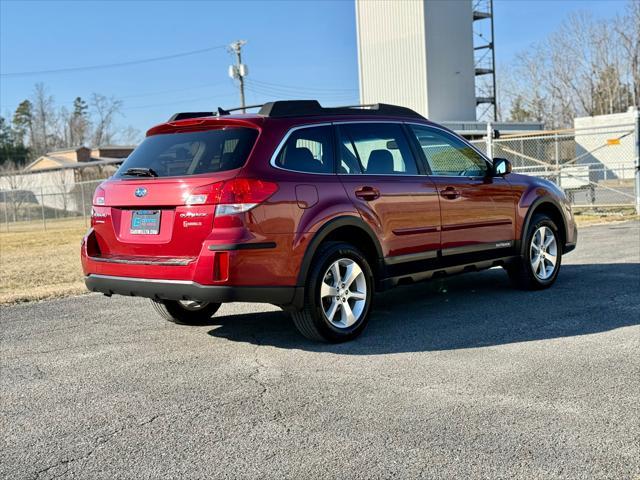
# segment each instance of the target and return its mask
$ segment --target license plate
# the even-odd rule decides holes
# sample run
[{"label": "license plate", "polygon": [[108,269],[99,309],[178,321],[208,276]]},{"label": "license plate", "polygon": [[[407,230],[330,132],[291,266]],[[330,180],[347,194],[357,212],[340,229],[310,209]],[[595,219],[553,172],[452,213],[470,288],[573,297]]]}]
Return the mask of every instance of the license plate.
[{"label": "license plate", "polygon": [[135,210],[132,214],[130,232],[132,234],[152,235],[159,234],[160,222],[160,210]]}]

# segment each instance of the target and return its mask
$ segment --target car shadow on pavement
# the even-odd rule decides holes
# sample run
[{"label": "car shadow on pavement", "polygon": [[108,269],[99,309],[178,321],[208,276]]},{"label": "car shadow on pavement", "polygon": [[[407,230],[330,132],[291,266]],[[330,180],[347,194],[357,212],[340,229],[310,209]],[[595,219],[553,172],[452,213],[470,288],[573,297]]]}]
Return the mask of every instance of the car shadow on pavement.
[{"label": "car shadow on pavement", "polygon": [[512,288],[503,270],[496,269],[398,288],[377,295],[369,324],[362,336],[351,342],[334,345],[311,342],[303,338],[296,330],[288,314],[277,311],[214,317],[210,325],[218,325],[207,333],[212,336],[234,341],[281,348],[360,355],[471,348],[590,334],[640,324],[640,306],[638,300],[640,285],[640,264],[587,264],[583,265],[563,265],[558,281],[552,288],[541,291],[520,291]]}]

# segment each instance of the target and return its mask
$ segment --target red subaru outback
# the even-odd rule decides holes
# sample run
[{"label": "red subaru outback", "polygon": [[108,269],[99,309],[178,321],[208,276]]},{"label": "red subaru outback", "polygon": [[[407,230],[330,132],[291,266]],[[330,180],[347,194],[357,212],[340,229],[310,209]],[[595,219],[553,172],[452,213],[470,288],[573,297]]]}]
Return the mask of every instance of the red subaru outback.
[{"label": "red subaru outback", "polygon": [[101,184],[94,195],[91,227],[82,243],[82,262],[87,287],[93,291],[150,298],[155,309],[167,319],[181,323],[197,323],[211,317],[225,301],[268,302],[289,310],[299,331],[309,338],[333,342],[349,340],[360,334],[367,324],[374,292],[436,276],[502,266],[517,287],[540,290],[555,283],[563,255],[576,247],[577,232],[570,206],[561,190],[546,180],[512,173],[508,160],[488,158],[461,137],[406,108],[382,104],[367,108],[323,108],[317,101],[279,101],[263,105],[258,114],[230,115],[228,111],[177,114],[166,123],[154,127],[112,178]]}]

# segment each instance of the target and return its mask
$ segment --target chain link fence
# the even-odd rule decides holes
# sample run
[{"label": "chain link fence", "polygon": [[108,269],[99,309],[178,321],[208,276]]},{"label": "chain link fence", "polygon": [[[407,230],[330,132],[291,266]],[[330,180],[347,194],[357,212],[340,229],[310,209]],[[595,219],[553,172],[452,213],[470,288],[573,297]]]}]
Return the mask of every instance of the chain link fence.
[{"label": "chain link fence", "polygon": [[608,208],[623,207],[636,207],[640,193],[635,185],[638,157],[638,153],[636,125],[618,125],[598,128],[563,130],[521,135],[510,135],[495,139],[473,140],[474,145],[492,157],[506,158],[512,163],[514,172],[541,177],[554,182],[564,190],[572,205],[579,207]]},{"label": "chain link fence", "polygon": [[16,231],[45,230],[57,224],[66,223],[73,220],[89,225],[93,195],[96,188],[103,180],[95,180],[59,185],[28,186],[28,179],[22,179],[17,188],[0,191],[0,217],[2,221],[2,230],[7,232]]}]

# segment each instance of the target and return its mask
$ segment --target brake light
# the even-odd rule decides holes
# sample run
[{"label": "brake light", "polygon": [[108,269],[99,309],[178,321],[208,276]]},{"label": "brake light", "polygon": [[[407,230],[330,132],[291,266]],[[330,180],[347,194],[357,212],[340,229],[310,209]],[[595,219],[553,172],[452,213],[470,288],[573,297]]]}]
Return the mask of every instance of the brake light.
[{"label": "brake light", "polygon": [[278,186],[274,183],[256,179],[242,178],[237,178],[232,180],[225,182],[218,203],[221,204],[259,204],[266,200],[278,190]]},{"label": "brake light", "polygon": [[245,212],[265,201],[277,191],[278,187],[275,183],[254,179],[240,178],[225,182],[217,202],[216,213],[216,217],[227,215],[231,215]]},{"label": "brake light", "polygon": [[195,189],[189,194],[185,196],[185,203],[188,205],[193,205],[216,204],[220,194],[224,182],[218,182],[212,184],[201,186]]},{"label": "brake light", "polygon": [[105,191],[101,187],[97,187],[94,194],[92,204],[95,206],[104,206],[105,202]]},{"label": "brake light", "polygon": [[272,182],[255,179],[241,178],[237,178],[232,180],[207,185],[196,188],[190,194],[185,197],[185,203],[189,205],[199,205],[203,204],[216,205],[216,214],[226,215],[245,212],[265,201],[278,190],[278,185]]}]

